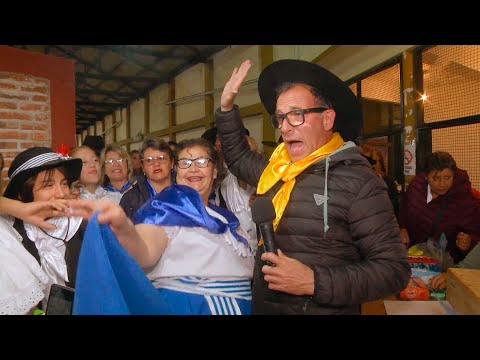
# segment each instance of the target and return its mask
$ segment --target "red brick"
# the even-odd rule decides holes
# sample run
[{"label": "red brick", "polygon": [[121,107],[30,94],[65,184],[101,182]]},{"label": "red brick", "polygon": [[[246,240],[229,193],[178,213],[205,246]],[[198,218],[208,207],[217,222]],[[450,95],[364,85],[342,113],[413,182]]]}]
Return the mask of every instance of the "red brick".
[{"label": "red brick", "polygon": [[12,162],[14,157],[19,153],[17,151],[14,156],[10,159],[5,158],[5,168],[9,168]]},{"label": "red brick", "polygon": [[49,84],[49,80],[39,78],[35,78],[37,79],[34,79],[34,83],[39,84],[45,85],[48,86]]},{"label": "red brick", "polygon": [[46,102],[48,100],[48,96],[39,95],[36,95],[32,96],[32,101],[39,101]]},{"label": "red brick", "polygon": [[0,129],[18,129],[19,127],[19,122],[14,120],[6,120],[0,119]]},{"label": "red brick", "polygon": [[43,111],[45,110],[45,106],[44,105],[27,103],[28,104],[24,104],[20,105],[20,110],[29,111]]},{"label": "red brick", "polygon": [[11,152],[7,152],[3,150],[1,150],[2,152],[3,157],[4,155],[4,159],[10,158],[13,159],[19,152],[20,151]]},{"label": "red brick", "polygon": [[49,135],[45,132],[33,132],[31,138],[33,140],[42,140],[44,141],[49,139]]},{"label": "red brick", "polygon": [[[17,148],[17,144],[16,142],[6,141],[0,141],[0,149],[15,149]],[[0,132],[0,137],[1,139],[1,134],[4,132]],[[5,140],[9,140],[11,139],[7,139]]]},{"label": "red brick", "polygon": [[35,128],[34,123],[30,122],[22,122],[20,125],[20,129],[23,130],[34,130]]},{"label": "red brick", "polygon": [[35,87],[29,86],[22,86],[21,89],[22,91],[29,92],[37,92],[45,94],[49,93],[48,92],[48,87],[38,86],[33,86]]},{"label": "red brick", "polygon": [[34,129],[37,130],[41,130],[45,131],[49,130],[49,125],[44,123],[43,124],[41,123],[34,123]]},{"label": "red brick", "polygon": [[4,73],[0,73],[0,79],[13,79],[19,81],[27,81],[31,78],[30,77],[24,74],[16,73],[10,73],[2,72]]},{"label": "red brick", "polygon": [[17,109],[17,104],[13,102],[4,102],[0,101],[0,109]]},{"label": "red brick", "polygon": [[0,82],[0,89],[15,89],[17,88],[15,84],[7,83]]},{"label": "red brick", "polygon": [[29,142],[19,142],[19,147],[22,151],[29,148],[34,147],[39,145],[37,143]]},{"label": "red brick", "polygon": [[0,92],[0,99],[13,99],[24,100],[28,100],[28,98],[27,96],[19,95],[13,95],[2,92]]},{"label": "red brick", "polygon": [[35,114],[35,117],[34,117],[36,121],[42,121],[49,120],[50,118],[50,116],[45,114]]},{"label": "red brick", "polygon": [[0,119],[11,119],[28,120],[32,120],[32,115],[27,113],[13,112],[0,112]]},{"label": "red brick", "polygon": [[17,139],[18,137],[18,131],[6,130],[2,130],[0,133],[0,139],[6,140],[9,139]]}]

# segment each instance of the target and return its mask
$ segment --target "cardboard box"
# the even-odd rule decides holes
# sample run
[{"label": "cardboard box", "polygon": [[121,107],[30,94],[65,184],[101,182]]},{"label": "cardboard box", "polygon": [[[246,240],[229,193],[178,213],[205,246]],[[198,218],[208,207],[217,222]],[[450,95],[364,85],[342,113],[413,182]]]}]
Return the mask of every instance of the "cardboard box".
[{"label": "cardboard box", "polygon": [[480,270],[465,269],[457,268],[449,268],[447,274],[447,300],[451,305],[459,314],[468,315],[480,315]]}]

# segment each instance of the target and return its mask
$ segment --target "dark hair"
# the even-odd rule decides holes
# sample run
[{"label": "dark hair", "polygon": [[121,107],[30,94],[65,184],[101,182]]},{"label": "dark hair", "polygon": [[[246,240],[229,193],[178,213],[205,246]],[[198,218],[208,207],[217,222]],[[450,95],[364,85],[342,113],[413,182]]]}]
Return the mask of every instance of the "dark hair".
[{"label": "dark hair", "polygon": [[[201,136],[201,138],[206,140],[210,142],[213,145],[215,145],[216,140],[218,132],[217,128],[215,127],[214,127],[207,129]],[[177,153],[179,150],[180,149],[177,149]]]},{"label": "dark hair", "polygon": [[276,96],[276,101],[280,95],[291,88],[298,85],[302,85],[306,86],[314,97],[316,102],[316,106],[324,106],[330,108],[332,107],[332,103],[329,99],[327,95],[322,93],[320,90],[307,84],[301,83],[284,82],[278,86],[275,90]]},{"label": "dark hair", "polygon": [[432,153],[426,158],[425,162],[424,171],[427,176],[431,171],[440,171],[447,168],[452,170],[455,173],[457,166],[455,161],[451,155],[447,152],[438,151]]},{"label": "dark hair", "polygon": [[208,156],[212,159],[211,161],[214,165],[217,170],[217,177],[213,183],[213,189],[215,189],[221,182],[225,176],[225,170],[223,164],[220,163],[218,153],[215,148],[213,144],[209,141],[203,138],[198,138],[194,139],[189,139],[180,141],[176,153],[175,157],[176,163],[178,160],[178,155],[182,150],[190,148],[196,146],[200,147],[206,150]]},{"label": "dark hair", "polygon": [[105,147],[105,142],[102,136],[88,135],[87,135],[84,140],[83,139],[82,145],[87,146],[94,150],[99,157],[101,156],[101,152]]},{"label": "dark hair", "polygon": [[129,152],[130,157],[131,156],[136,153],[139,153],[140,155],[140,151],[136,149],[132,150]]},{"label": "dark hair", "polygon": [[143,141],[141,148],[139,152],[142,159],[144,158],[144,153],[148,148],[152,148],[156,150],[162,151],[168,154],[168,155],[172,161],[175,161],[174,154],[167,142],[166,143],[163,139],[159,139],[149,138]]},{"label": "dark hair", "polygon": [[39,172],[27,179],[22,186],[17,196],[17,199],[25,203],[34,202],[33,190],[34,184],[37,178],[41,172],[45,171],[46,175],[43,183],[40,188],[44,188],[46,183],[48,183],[51,179],[55,170],[59,170],[67,179],[69,187],[73,182],[67,175],[67,169],[64,167],[57,167],[55,168],[48,169]]}]

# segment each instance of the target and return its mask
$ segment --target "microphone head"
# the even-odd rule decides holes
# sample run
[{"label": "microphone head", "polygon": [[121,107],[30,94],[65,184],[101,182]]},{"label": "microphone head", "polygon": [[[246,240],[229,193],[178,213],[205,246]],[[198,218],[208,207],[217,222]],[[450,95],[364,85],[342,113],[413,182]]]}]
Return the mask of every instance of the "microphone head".
[{"label": "microphone head", "polygon": [[252,215],[252,219],[256,224],[267,223],[271,222],[276,218],[276,213],[272,202],[270,198],[266,197],[257,197],[253,202],[251,208]]}]

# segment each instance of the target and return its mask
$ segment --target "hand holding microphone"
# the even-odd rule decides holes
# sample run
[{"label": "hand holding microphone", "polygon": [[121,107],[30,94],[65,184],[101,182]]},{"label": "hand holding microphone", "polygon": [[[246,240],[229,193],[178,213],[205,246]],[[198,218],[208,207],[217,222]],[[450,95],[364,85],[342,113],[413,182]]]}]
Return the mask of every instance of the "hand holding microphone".
[{"label": "hand holding microphone", "polygon": [[[277,247],[275,243],[275,236],[273,227],[273,223],[272,223],[276,216],[275,210],[273,206],[272,202],[269,198],[265,197],[257,197],[253,202],[251,208],[252,215],[252,219],[259,227],[263,242],[264,252],[271,252],[277,254]],[[266,263],[270,266],[275,266],[269,262]]]}]

